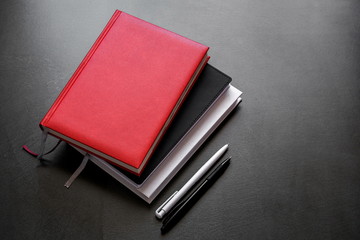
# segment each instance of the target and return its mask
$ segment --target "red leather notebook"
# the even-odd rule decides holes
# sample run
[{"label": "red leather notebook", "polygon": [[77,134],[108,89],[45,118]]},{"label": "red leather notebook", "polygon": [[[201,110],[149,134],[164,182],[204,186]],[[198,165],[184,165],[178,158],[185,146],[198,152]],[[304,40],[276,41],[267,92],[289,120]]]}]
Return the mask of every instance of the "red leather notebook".
[{"label": "red leather notebook", "polygon": [[106,26],[52,106],[40,123],[41,128],[51,134],[131,172],[139,176],[150,157],[187,94],[191,88],[208,59],[207,53],[208,47],[123,12],[116,10]]}]

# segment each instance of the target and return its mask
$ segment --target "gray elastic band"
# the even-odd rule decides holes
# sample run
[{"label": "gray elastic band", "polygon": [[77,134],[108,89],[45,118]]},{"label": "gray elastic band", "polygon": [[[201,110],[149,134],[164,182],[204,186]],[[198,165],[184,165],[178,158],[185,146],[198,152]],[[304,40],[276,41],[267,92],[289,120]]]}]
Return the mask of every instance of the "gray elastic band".
[{"label": "gray elastic band", "polygon": [[41,160],[43,155],[44,155],[45,148],[45,144],[48,134],[48,132],[44,130],[42,133],[40,148],[39,155],[38,153],[37,159]]},{"label": "gray elastic band", "polygon": [[72,175],[69,179],[64,185],[66,188],[69,188],[72,183],[78,176],[83,170],[85,167],[89,159],[89,154],[85,154],[84,158],[83,158],[82,162],[75,172]]}]

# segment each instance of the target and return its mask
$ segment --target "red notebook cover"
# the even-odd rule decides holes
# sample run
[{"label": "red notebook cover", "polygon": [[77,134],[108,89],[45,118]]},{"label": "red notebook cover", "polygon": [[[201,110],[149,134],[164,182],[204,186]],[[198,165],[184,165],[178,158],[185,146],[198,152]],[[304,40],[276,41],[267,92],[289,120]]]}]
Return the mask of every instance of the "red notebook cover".
[{"label": "red notebook cover", "polygon": [[49,133],[131,172],[140,175],[149,158],[196,79],[208,59],[207,55],[208,47],[123,12],[116,10],[112,17],[73,75],[41,122],[40,127]]}]

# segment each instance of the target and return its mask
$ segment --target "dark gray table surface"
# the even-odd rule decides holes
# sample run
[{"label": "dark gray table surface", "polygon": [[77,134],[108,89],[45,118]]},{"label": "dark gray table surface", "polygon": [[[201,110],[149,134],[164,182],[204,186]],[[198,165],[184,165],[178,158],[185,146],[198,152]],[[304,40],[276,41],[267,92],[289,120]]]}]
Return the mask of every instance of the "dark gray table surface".
[{"label": "dark gray table surface", "polygon": [[[3,0],[0,4],[0,185],[0,239],[323,239],[360,239],[360,2],[356,0],[315,0],[291,1],[287,0],[159,1],[69,1]],[[39,122],[74,71],[116,8],[210,46],[211,64],[231,76],[233,85],[243,91],[243,102],[208,140],[150,206],[91,163],[68,190],[62,186],[80,163],[82,157],[64,144],[48,157],[44,166],[20,149],[24,143],[36,151],[39,147],[40,135]],[[161,223],[154,217],[154,211],[171,193],[180,188],[211,155],[225,143],[231,144],[228,154],[234,157],[229,169],[172,230],[163,237],[160,233]]]}]

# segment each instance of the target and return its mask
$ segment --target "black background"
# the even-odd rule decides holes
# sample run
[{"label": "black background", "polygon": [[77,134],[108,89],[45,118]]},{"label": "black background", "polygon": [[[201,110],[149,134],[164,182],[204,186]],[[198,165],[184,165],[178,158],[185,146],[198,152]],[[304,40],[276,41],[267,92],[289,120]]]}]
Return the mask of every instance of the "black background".
[{"label": "black background", "polygon": [[[0,4],[0,187],[0,234],[2,239],[240,239],[360,239],[360,13],[360,2],[356,0],[307,0],[299,1],[277,0],[167,1],[69,1],[2,0]],[[89,49],[116,8],[210,46],[211,64],[231,76],[233,85],[243,91],[243,102],[209,139],[150,206],[94,165],[89,164],[69,190],[62,186],[80,163],[82,157],[64,144],[48,157],[45,165],[41,165],[33,158],[20,149],[24,143],[36,151],[39,147],[41,133],[38,124]],[[227,171],[179,223],[165,236],[160,235],[161,224],[154,216],[154,211],[168,196],[181,187],[208,158],[225,143],[231,145],[227,155],[231,155],[233,160]]]}]

